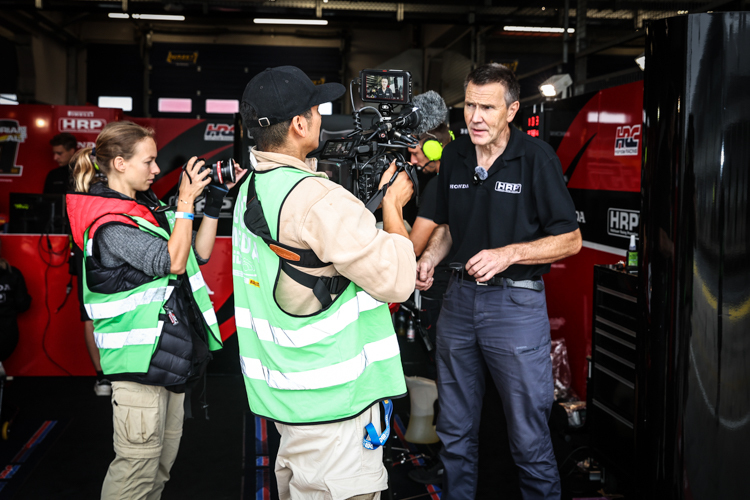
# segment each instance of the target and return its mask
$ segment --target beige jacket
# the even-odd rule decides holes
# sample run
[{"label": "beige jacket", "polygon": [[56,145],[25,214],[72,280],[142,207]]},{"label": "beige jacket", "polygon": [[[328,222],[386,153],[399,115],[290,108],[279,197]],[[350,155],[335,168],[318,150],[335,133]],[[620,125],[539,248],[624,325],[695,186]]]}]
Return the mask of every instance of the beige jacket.
[{"label": "beige jacket", "polygon": [[[325,173],[317,173],[317,159],[308,159],[306,163],[285,154],[258,151],[252,148],[258,162],[257,171],[265,171],[282,166],[290,166],[316,175],[302,180],[292,191],[281,209],[278,239],[281,243],[299,248],[310,249],[324,262],[333,264],[323,268],[298,268],[306,273],[321,276],[343,275],[362,288],[375,298],[387,302],[404,302],[415,289],[416,259],[412,243],[409,239],[377,229],[375,218],[356,197],[341,186],[329,180]],[[317,312],[322,307],[310,289],[298,284],[282,272],[276,290],[276,301],[286,312],[296,315],[308,315]]]}]

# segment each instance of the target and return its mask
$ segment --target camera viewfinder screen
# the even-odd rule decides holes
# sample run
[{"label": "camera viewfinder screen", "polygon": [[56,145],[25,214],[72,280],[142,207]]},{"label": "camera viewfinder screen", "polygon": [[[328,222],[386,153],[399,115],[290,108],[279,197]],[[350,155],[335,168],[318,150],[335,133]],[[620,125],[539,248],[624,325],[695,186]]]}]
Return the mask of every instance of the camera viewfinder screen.
[{"label": "camera viewfinder screen", "polygon": [[366,96],[369,99],[377,100],[381,102],[393,101],[395,103],[404,102],[405,98],[404,94],[405,90],[404,75],[396,75],[384,73],[379,74],[368,74],[365,76]]},{"label": "camera viewfinder screen", "polygon": [[348,157],[351,153],[354,141],[352,140],[343,140],[339,141],[329,140],[326,144],[323,153],[324,156],[337,157]]}]

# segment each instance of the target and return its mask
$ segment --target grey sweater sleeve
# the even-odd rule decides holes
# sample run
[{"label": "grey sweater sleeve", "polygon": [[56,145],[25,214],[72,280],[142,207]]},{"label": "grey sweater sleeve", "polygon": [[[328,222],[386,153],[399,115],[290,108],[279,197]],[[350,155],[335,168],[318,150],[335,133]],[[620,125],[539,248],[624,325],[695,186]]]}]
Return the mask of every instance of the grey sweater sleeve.
[{"label": "grey sweater sleeve", "polygon": [[[104,266],[113,267],[126,263],[150,276],[158,276],[163,277],[170,274],[171,262],[167,241],[149,234],[137,228],[119,224],[111,224],[101,228],[96,238],[101,262]],[[208,260],[200,258],[194,250],[199,265],[205,264]],[[192,245],[195,250],[195,230],[192,239]]]}]

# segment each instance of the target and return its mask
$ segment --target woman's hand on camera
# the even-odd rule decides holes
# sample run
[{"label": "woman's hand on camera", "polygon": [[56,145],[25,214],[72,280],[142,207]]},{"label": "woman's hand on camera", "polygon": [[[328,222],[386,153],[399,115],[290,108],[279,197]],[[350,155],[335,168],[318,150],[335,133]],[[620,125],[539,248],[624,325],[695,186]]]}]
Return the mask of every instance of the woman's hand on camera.
[{"label": "woman's hand on camera", "polygon": [[188,203],[191,207],[195,199],[202,193],[204,188],[211,182],[210,173],[210,169],[206,168],[201,173],[200,168],[206,163],[202,160],[198,161],[197,157],[193,156],[188,162],[185,168],[179,188],[179,201]]}]

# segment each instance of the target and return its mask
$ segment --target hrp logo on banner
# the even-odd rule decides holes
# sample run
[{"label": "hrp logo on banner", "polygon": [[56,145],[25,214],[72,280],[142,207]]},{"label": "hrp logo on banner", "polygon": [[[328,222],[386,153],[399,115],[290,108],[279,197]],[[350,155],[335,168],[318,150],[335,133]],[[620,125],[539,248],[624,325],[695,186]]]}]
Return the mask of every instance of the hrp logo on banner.
[{"label": "hrp logo on banner", "polygon": [[629,238],[631,234],[637,235],[640,216],[640,212],[635,210],[616,208],[609,208],[607,213],[608,225],[607,233],[612,236]]},{"label": "hrp logo on banner", "polygon": [[103,128],[107,124],[107,120],[96,118],[60,118],[58,122],[58,127],[60,132],[77,133],[100,133]]}]

